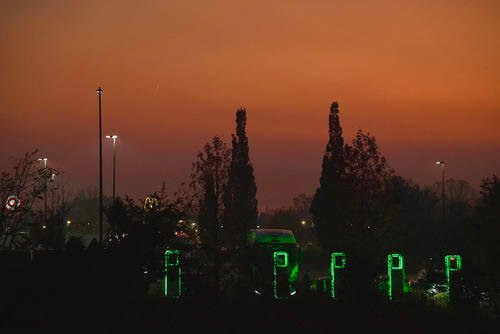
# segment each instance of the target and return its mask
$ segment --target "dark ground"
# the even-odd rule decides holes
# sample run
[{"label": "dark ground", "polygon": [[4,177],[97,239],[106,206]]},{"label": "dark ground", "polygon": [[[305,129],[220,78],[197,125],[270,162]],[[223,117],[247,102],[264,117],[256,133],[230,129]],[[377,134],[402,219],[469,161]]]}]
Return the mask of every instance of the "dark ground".
[{"label": "dark ground", "polygon": [[314,333],[500,333],[499,321],[464,310],[442,311],[404,303],[394,304],[336,304],[315,300],[300,299],[283,302],[244,301],[222,302],[217,303],[197,300],[170,302],[157,300],[118,299],[113,301],[91,300],[74,300],[70,298],[48,300],[32,299],[22,300],[6,305],[2,303],[0,332],[5,333],[137,333],[173,332],[186,333],[196,332],[217,333],[284,333],[289,332]]},{"label": "dark ground", "polygon": [[189,333],[193,332],[214,333],[285,333],[289,332],[308,333],[500,333],[500,318],[485,315],[476,308],[469,305],[458,305],[445,309],[412,300],[389,303],[382,299],[361,295],[346,302],[333,302],[320,296],[307,296],[298,294],[289,300],[277,301],[244,297],[215,301],[207,295],[192,296],[179,300],[167,300],[146,295],[141,273],[124,271],[124,263],[134,260],[121,258],[100,260],[101,254],[93,256],[82,256],[73,254],[58,258],[40,257],[28,264],[16,261],[3,262],[0,268],[0,333]]}]

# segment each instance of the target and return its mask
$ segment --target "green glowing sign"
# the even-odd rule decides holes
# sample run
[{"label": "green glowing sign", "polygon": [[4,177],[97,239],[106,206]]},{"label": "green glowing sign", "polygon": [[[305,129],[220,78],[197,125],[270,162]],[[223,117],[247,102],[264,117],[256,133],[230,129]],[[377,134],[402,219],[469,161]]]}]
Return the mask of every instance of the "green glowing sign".
[{"label": "green glowing sign", "polygon": [[282,251],[275,251],[273,257],[274,255],[274,263],[276,267],[287,267],[288,265],[288,255],[286,252]]},{"label": "green glowing sign", "polygon": [[179,260],[180,256],[180,250],[167,250],[165,253],[165,264],[164,291],[164,296],[171,298],[179,298],[181,294],[181,286],[182,282],[181,275],[181,269]]},{"label": "green glowing sign", "polygon": [[344,269],[346,266],[346,257],[345,253],[341,252],[335,252],[331,254],[330,272],[331,278],[331,296],[334,300],[335,298],[335,280],[336,276],[335,274],[337,270],[335,269]]},{"label": "green glowing sign", "polygon": [[453,272],[457,272],[461,270],[462,268],[462,257],[459,255],[446,255],[445,258],[445,268],[447,281],[448,293],[448,298],[450,298],[451,290],[452,288],[451,283],[451,277]]},{"label": "green glowing sign", "polygon": [[404,281],[405,277],[404,266],[404,257],[400,254],[389,254],[387,258],[388,282],[387,292],[390,300],[392,300],[395,294],[401,294],[404,290]]},{"label": "green glowing sign", "polygon": [[275,251],[273,254],[273,293],[275,299],[281,299],[289,297],[289,284],[288,280],[289,276],[288,269],[288,253],[284,251]]}]

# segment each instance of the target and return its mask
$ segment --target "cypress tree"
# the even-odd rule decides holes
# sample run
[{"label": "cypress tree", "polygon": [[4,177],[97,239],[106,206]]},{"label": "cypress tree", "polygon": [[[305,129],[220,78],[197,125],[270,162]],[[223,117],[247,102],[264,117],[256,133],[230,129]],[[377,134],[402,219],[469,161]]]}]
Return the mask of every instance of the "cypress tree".
[{"label": "cypress tree", "polygon": [[249,158],[249,150],[248,139],[246,133],[246,110],[240,107],[236,112],[236,135],[232,134],[232,150],[228,182],[225,192],[224,203],[224,220],[235,246],[243,246],[246,240],[246,234],[249,229],[256,227],[257,217],[257,206],[256,193],[257,189],[254,176],[252,163]]},{"label": "cypress tree", "polygon": [[339,107],[337,102],[333,102],[330,107],[329,120],[329,140],[323,157],[320,184],[316,191],[312,201],[310,211],[313,217],[318,239],[327,250],[331,250],[333,246],[340,246],[338,238],[344,222],[345,210],[343,203],[346,202],[345,162],[344,143],[342,131],[339,118]]}]

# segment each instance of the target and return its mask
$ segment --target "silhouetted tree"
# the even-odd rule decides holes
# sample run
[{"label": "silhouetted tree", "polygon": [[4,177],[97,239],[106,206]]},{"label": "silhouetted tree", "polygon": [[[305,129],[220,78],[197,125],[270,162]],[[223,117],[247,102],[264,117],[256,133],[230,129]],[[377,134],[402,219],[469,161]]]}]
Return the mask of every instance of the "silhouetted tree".
[{"label": "silhouetted tree", "polygon": [[231,234],[232,243],[237,246],[241,246],[245,244],[246,240],[246,234],[249,229],[256,227],[258,212],[257,213],[256,185],[252,165],[249,158],[249,148],[248,139],[246,133],[246,112],[244,108],[239,108],[236,113],[236,135],[232,135],[232,143],[231,160],[229,169],[228,180],[224,195],[224,222]]},{"label": "silhouetted tree", "polygon": [[[338,103],[333,103],[330,110],[329,121],[329,139],[323,161],[320,185],[315,194],[311,206],[311,211],[319,240],[325,251],[340,250],[348,252],[350,261],[350,279],[355,286],[370,286],[371,280],[377,271],[377,263],[380,263],[387,249],[394,249],[397,245],[397,227],[394,223],[394,215],[391,204],[387,200],[387,183],[393,173],[385,159],[379,151],[375,138],[359,129],[351,145],[344,145],[339,119]],[[351,291],[356,294],[361,293],[356,290]]]},{"label": "silhouetted tree", "polygon": [[273,210],[269,209],[259,214],[258,220],[260,228],[266,228],[287,229],[292,231],[296,238],[297,242],[302,243],[314,242],[317,241],[313,232],[312,225],[312,221],[309,210],[312,198],[304,194],[300,194],[292,199],[293,205],[289,207],[284,207]]},{"label": "silhouetted tree", "polygon": [[174,198],[172,201],[167,194],[164,182],[160,191],[151,193],[147,197],[153,202],[147,202],[152,205],[145,205],[142,199],[139,204],[126,195],[124,200],[119,197],[116,198],[115,205],[110,205],[105,212],[110,225],[111,231],[109,238],[110,242],[114,244],[124,243],[133,244],[136,249],[140,249],[145,252],[162,252],[169,246],[173,246],[176,242],[177,238],[175,233],[178,229],[178,223],[183,214],[183,198],[178,196],[178,192],[174,194]]},{"label": "silhouetted tree", "polygon": [[[99,195],[98,188],[92,187],[87,187],[89,188],[79,190],[75,197],[68,202],[68,216],[71,217],[71,231],[74,233],[93,234],[97,237],[99,228],[98,224],[99,218]],[[105,207],[109,207],[112,201],[110,197],[104,196],[103,200]],[[104,225],[105,233],[107,233],[109,221],[104,216]]]},{"label": "silhouetted tree", "polygon": [[[31,243],[31,236],[38,236],[45,240],[51,240],[50,244],[55,246],[57,242],[57,238],[59,222],[55,220],[51,220],[51,224],[47,224],[48,221],[44,221],[43,208],[41,210],[41,204],[43,197],[44,190],[47,185],[43,178],[48,179],[53,173],[57,173],[56,169],[48,168],[43,168],[37,158],[37,150],[28,152],[14,163],[13,169],[13,173],[6,172],[2,172],[0,176],[0,248],[15,248],[20,246],[18,243],[19,239],[24,239],[21,246],[26,247]],[[9,196],[14,196],[20,201],[10,210],[6,208],[6,202]],[[47,229],[42,229],[43,225]]]},{"label": "silhouetted tree", "polygon": [[351,196],[349,218],[350,224],[346,234],[349,238],[349,245],[352,250],[358,253],[362,250],[367,250],[369,246],[377,247],[383,239],[387,243],[389,239],[389,232],[394,225],[390,212],[390,206],[386,199],[387,189],[387,183],[392,173],[385,159],[379,151],[375,138],[359,129],[351,145],[345,145],[345,172],[347,181],[350,186]]},{"label": "silhouetted tree", "polygon": [[114,206],[111,202],[105,212],[111,228],[108,240],[108,247],[114,261],[113,265],[117,267],[116,272],[122,275],[112,274],[120,277],[122,287],[132,286],[131,290],[142,293],[149,283],[155,282],[162,277],[163,264],[161,260],[166,249],[170,248],[181,249],[184,245],[177,236],[179,235],[178,223],[183,214],[181,203],[183,199],[174,192],[174,198],[170,199],[167,195],[165,184],[162,184],[161,190],[152,193],[147,196],[151,201],[141,200],[137,202],[127,196],[123,199],[117,196]]},{"label": "silhouetted tree", "polygon": [[345,175],[345,164],[344,141],[339,119],[339,107],[337,102],[333,102],[330,108],[329,119],[329,140],[323,157],[320,184],[313,197],[310,210],[313,217],[316,231],[320,242],[326,250],[332,250],[336,247],[341,247],[341,235],[346,226],[347,220],[347,215],[346,206],[349,201],[349,190]]},{"label": "silhouetted tree", "polygon": [[[428,187],[422,187],[398,175],[392,175],[386,182],[384,199],[388,207],[386,214],[393,223],[392,229],[390,247],[396,247],[408,256],[419,259],[426,259],[437,254],[438,250],[436,246],[438,242],[436,230],[437,224],[440,220],[440,216],[439,197]],[[421,247],[424,243],[427,247]]]},{"label": "silhouetted tree", "polygon": [[312,201],[312,197],[306,195],[306,194],[302,193],[293,198],[293,207],[294,211],[304,219],[309,220],[310,216],[310,212],[309,211]]},{"label": "silhouetted tree", "polygon": [[[468,242],[464,242],[463,235],[470,235],[471,231],[471,226],[476,219],[474,209],[474,205],[477,200],[478,195],[476,190],[465,180],[456,180],[451,178],[446,180],[445,185],[445,207],[446,213],[445,225],[440,224],[436,227],[440,235],[439,241],[442,246],[442,251],[446,253],[456,253],[463,254]],[[442,184],[443,183],[439,182],[433,185],[437,195],[441,194]]]},{"label": "silhouetted tree", "polygon": [[220,254],[221,240],[220,242],[221,230],[225,227],[221,223],[224,210],[224,192],[226,188],[228,180],[228,174],[230,159],[230,153],[222,139],[217,136],[213,138],[211,143],[206,143],[202,151],[197,154],[197,160],[192,164],[191,186],[195,208],[198,212],[199,220],[200,237],[204,248],[207,250],[210,257],[214,262],[215,290],[218,294],[220,278]]},{"label": "silhouetted tree", "polygon": [[[500,253],[500,178],[494,174],[491,178],[486,178],[482,180],[479,200],[477,208],[479,213],[478,240],[475,256],[479,255],[483,260],[482,267],[486,269],[486,274],[488,278],[488,284],[495,308],[500,307],[500,301],[498,297],[498,284],[500,277],[500,272],[498,264],[498,257]],[[497,298],[494,298],[495,294],[497,294]]]}]

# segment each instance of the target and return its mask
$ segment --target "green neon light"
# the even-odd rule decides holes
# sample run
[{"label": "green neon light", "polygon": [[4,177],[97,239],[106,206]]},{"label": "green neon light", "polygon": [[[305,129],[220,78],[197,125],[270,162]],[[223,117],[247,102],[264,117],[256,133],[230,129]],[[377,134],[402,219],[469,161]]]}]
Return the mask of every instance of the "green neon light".
[{"label": "green neon light", "polygon": [[275,251],[273,257],[274,255],[274,262],[276,267],[287,267],[288,265],[288,255],[286,252],[282,251]]},{"label": "green neon light", "polygon": [[401,279],[403,280],[402,285],[404,288],[404,259],[402,255],[400,254],[389,254],[387,258],[388,282],[388,291],[387,291],[389,299],[392,300],[393,296],[393,279],[392,275],[394,270],[399,270],[402,272]]},{"label": "green neon light", "polygon": [[456,271],[460,271],[462,268],[462,259],[461,255],[446,255],[445,258],[445,267],[447,282],[448,294],[448,298],[450,298],[450,294],[451,282],[450,280],[451,272]]},{"label": "green neon light", "polygon": [[280,268],[287,268],[288,266],[288,256],[287,252],[283,251],[275,251],[273,254],[273,289],[274,297],[275,299],[279,299],[284,298],[279,296],[278,297],[277,286],[278,274],[277,269]]},{"label": "green neon light", "polygon": [[289,277],[289,281],[291,282],[295,282],[297,280],[298,276],[299,269],[298,264],[297,262],[293,267],[290,273]]},{"label": "green neon light", "polygon": [[167,250],[165,253],[165,264],[167,267],[170,266],[178,266],[179,264],[179,259],[180,251],[178,250]]},{"label": "green neon light", "polygon": [[341,252],[335,252],[331,254],[330,272],[331,278],[331,296],[334,300],[335,298],[335,275],[336,269],[342,269],[346,267],[346,257],[345,253]]},{"label": "green neon light", "polygon": [[[165,253],[165,266],[164,273],[165,271],[164,282],[164,294],[166,297],[179,298],[181,294],[182,279],[181,278],[181,270],[179,261],[180,255],[180,250],[167,250]],[[168,290],[168,271],[176,271],[178,288],[177,294],[169,297]]]}]

